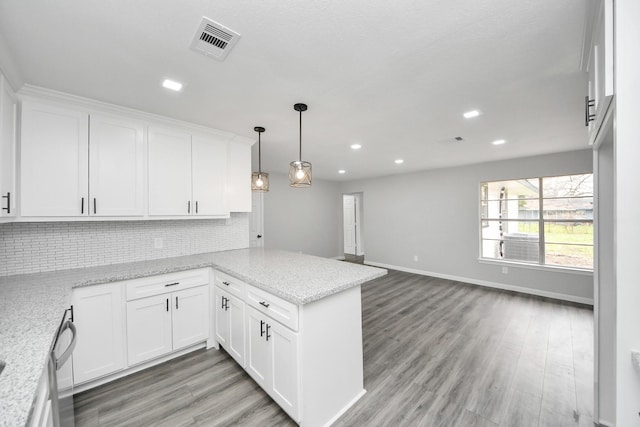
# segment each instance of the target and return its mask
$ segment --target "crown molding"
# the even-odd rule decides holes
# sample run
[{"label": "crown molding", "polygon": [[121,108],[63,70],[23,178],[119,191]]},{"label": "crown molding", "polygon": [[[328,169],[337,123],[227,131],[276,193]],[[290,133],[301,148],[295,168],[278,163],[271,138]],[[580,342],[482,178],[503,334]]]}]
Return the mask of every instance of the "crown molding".
[{"label": "crown molding", "polygon": [[135,118],[147,122],[151,122],[155,124],[168,125],[179,127],[192,131],[216,135],[227,140],[250,145],[254,144],[256,140],[201,125],[126,107],[116,105],[55,90],[32,85],[30,84],[24,84],[20,90],[16,94],[20,100],[28,100],[49,102],[57,104],[63,104],[70,107],[85,109],[89,113],[99,113],[125,115],[131,118]]}]

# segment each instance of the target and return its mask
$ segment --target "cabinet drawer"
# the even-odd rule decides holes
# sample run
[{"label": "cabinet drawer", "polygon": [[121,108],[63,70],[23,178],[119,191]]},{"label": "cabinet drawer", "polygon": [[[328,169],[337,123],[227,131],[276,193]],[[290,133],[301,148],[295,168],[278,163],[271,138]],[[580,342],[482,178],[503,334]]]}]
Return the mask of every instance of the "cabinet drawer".
[{"label": "cabinet drawer", "polygon": [[247,285],[247,293],[246,302],[250,305],[254,307],[260,312],[265,314],[289,328],[295,331],[298,331],[298,306],[260,289]]},{"label": "cabinet drawer", "polygon": [[126,300],[128,301],[180,290],[209,284],[209,269],[203,269],[184,271],[132,280],[125,282],[126,286]]},{"label": "cabinet drawer", "polygon": [[234,277],[222,272],[216,271],[214,272],[215,278],[215,284],[220,288],[241,299],[245,299],[246,284],[242,281]]}]

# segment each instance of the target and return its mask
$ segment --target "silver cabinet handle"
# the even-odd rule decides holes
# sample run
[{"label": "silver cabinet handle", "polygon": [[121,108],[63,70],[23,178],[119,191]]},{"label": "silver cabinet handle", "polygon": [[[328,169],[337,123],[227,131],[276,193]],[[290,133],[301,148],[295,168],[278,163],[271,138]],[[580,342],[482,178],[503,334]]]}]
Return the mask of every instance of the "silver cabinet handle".
[{"label": "silver cabinet handle", "polygon": [[55,359],[56,369],[59,369],[71,356],[74,349],[76,345],[77,331],[76,327],[73,322],[67,320],[61,329],[58,337],[62,335],[62,333],[68,329],[72,331],[72,340],[67,348],[60,357]]},{"label": "silver cabinet handle", "polygon": [[180,284],[180,282],[176,282],[172,283],[163,285],[166,287],[175,286]]}]

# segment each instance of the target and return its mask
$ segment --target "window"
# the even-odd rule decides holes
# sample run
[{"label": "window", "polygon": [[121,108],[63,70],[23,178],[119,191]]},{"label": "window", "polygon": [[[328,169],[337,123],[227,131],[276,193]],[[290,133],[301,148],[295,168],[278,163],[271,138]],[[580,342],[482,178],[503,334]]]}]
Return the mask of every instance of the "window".
[{"label": "window", "polygon": [[505,181],[484,182],[480,183],[480,224],[481,258],[534,264],[586,269],[593,269],[593,174],[588,174],[564,176],[531,178]]}]

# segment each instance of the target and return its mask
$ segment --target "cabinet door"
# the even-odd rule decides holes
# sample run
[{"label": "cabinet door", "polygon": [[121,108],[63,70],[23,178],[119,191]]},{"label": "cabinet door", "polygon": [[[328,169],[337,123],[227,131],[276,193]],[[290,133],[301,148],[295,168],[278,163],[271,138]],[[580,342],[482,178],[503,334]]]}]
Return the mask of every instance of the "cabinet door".
[{"label": "cabinet door", "polygon": [[191,138],[190,134],[168,129],[149,127],[148,160],[149,215],[162,215],[173,216],[190,214],[194,208],[191,204]]},{"label": "cabinet door", "polygon": [[230,141],[227,147],[227,182],[226,186],[227,208],[229,212],[251,212],[251,146],[242,143]]},{"label": "cabinet door", "polygon": [[103,216],[139,216],[144,214],[143,193],[144,161],[144,125],[140,122],[119,118],[96,115],[90,116],[89,160],[90,182],[90,215]]},{"label": "cabinet door", "polygon": [[192,139],[192,176],[194,209],[192,213],[199,215],[227,215],[226,207],[225,186],[226,180],[227,146],[226,141],[210,137],[194,135]]},{"label": "cabinet door", "polygon": [[128,364],[133,365],[172,352],[172,326],[170,300],[172,295],[166,294],[127,302],[127,330]]},{"label": "cabinet door", "polygon": [[229,337],[227,346],[224,347],[228,352],[238,363],[241,367],[245,367],[245,303],[238,298],[232,295],[227,295],[229,310]]},{"label": "cabinet door", "polygon": [[22,103],[22,121],[20,173],[20,204],[22,216],[60,216],[64,217],[88,215],[88,115],[83,112],[27,102]]},{"label": "cabinet door", "polygon": [[171,293],[171,302],[173,313],[173,349],[176,350],[200,342],[205,341],[209,335],[209,286],[201,286],[177,292]]},{"label": "cabinet door", "polygon": [[247,307],[247,341],[246,364],[246,370],[249,374],[265,391],[269,392],[270,388],[272,355],[270,346],[270,342],[266,340],[266,324],[267,318],[252,307]]},{"label": "cabinet door", "polygon": [[298,349],[298,335],[275,321],[269,320],[269,339],[272,349],[272,381],[270,394],[273,398],[294,420],[298,420],[299,406]]},{"label": "cabinet door", "polygon": [[226,302],[229,296],[227,293],[216,287],[215,292],[215,326],[216,338],[219,344],[226,348],[227,348],[229,340],[229,321],[230,317],[229,308],[224,307],[229,307],[227,302]]},{"label": "cabinet door", "polygon": [[17,102],[14,94],[6,79],[0,73],[0,197],[0,218],[8,218],[16,216],[15,203],[16,198],[15,183],[16,159],[16,108]]},{"label": "cabinet door", "polygon": [[74,384],[86,382],[120,370],[125,367],[125,360],[123,318],[123,307],[122,288],[121,284],[106,284],[93,286],[75,288],[72,293],[72,301],[74,313],[74,320],[77,330],[77,340],[75,349],[72,356]]}]

